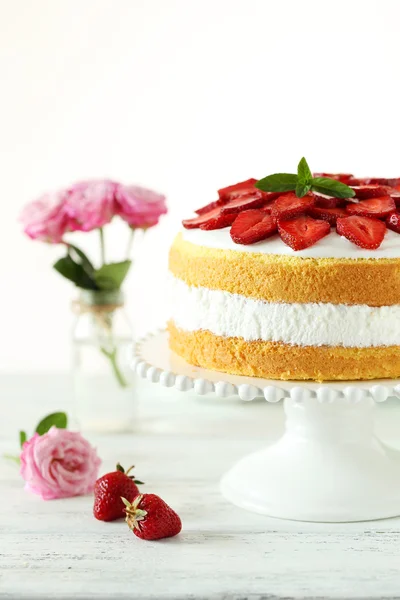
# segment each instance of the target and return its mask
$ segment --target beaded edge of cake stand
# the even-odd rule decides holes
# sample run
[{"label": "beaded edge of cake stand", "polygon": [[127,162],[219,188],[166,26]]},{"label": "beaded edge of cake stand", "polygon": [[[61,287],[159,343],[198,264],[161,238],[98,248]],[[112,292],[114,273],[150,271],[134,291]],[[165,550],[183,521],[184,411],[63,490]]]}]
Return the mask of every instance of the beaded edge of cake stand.
[{"label": "beaded edge of cake stand", "polygon": [[142,345],[159,335],[166,333],[164,329],[159,329],[144,336],[137,343],[133,351],[134,356],[130,364],[133,371],[142,378],[169,388],[174,387],[178,390],[184,392],[192,390],[199,395],[214,393],[219,397],[237,396],[244,401],[250,401],[263,397],[267,402],[276,403],[287,398],[291,398],[298,403],[313,398],[322,403],[329,403],[338,400],[346,400],[350,403],[357,403],[367,399],[371,399],[378,403],[384,402],[390,397],[400,398],[400,380],[393,385],[373,384],[373,380],[369,381],[363,381],[364,384],[371,383],[371,387],[367,389],[358,386],[358,381],[351,382],[342,390],[334,387],[336,383],[343,386],[344,382],[334,382],[321,383],[319,387],[314,390],[306,387],[308,382],[301,382],[301,387],[297,381],[290,382],[286,381],[286,385],[292,382],[293,386],[289,389],[284,389],[277,384],[262,387],[246,384],[234,384],[229,381],[230,374],[221,373],[221,380],[214,382],[204,378],[185,375],[158,367],[145,360],[141,355]]}]

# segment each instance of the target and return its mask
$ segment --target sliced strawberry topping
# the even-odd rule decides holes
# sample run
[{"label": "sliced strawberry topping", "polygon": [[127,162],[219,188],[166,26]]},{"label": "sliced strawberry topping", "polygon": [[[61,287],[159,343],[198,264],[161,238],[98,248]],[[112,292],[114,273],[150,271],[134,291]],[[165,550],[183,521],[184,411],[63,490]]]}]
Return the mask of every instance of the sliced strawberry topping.
[{"label": "sliced strawberry topping", "polygon": [[344,206],[346,204],[346,200],[329,196],[324,194],[312,193],[314,197],[316,206],[326,208],[335,208],[340,206]]},{"label": "sliced strawberry topping", "polygon": [[313,194],[308,194],[302,198],[298,198],[294,192],[289,192],[278,197],[274,202],[272,207],[271,214],[278,219],[286,219],[297,216],[306,212],[315,204],[315,200]]},{"label": "sliced strawberry topping", "polygon": [[330,232],[330,227],[329,223],[323,220],[316,220],[308,216],[302,216],[289,220],[282,220],[278,222],[278,229],[282,240],[295,251],[304,249],[313,245]]},{"label": "sliced strawberry topping", "polygon": [[355,197],[361,199],[365,199],[381,197],[387,195],[388,195],[388,187],[386,186],[373,184],[369,185],[352,186],[351,188],[355,193]]},{"label": "sliced strawberry topping", "polygon": [[219,199],[212,202],[207,205],[196,210],[195,211],[198,215],[202,215],[216,208],[223,206],[227,201]]},{"label": "sliced strawberry topping", "polygon": [[236,214],[222,214],[218,209],[218,213],[214,216],[210,218],[200,225],[200,229],[205,230],[210,230],[219,229],[230,226],[235,221]]},{"label": "sliced strawberry topping", "polygon": [[246,195],[251,193],[257,190],[253,185],[258,181],[252,178],[247,180],[218,190],[218,195],[221,200],[231,200],[236,198],[242,195]]},{"label": "sliced strawberry topping", "polygon": [[259,208],[265,204],[265,200],[261,192],[258,193],[256,192],[245,196],[241,196],[235,199],[228,201],[221,209],[221,214],[239,213],[246,210]]},{"label": "sliced strawberry topping", "polygon": [[358,203],[349,203],[346,207],[347,214],[355,214],[369,217],[384,218],[386,217],[396,210],[395,201],[389,196],[382,196],[384,197],[374,198],[367,200],[361,201]]},{"label": "sliced strawberry topping", "polygon": [[397,188],[400,184],[400,178],[372,178],[364,180],[369,184],[375,184]]},{"label": "sliced strawberry topping", "polygon": [[341,182],[347,185],[350,180],[354,179],[354,177],[352,174],[338,173],[340,174],[324,173],[315,173],[314,172],[313,177],[324,177],[336,180]]},{"label": "sliced strawberry topping", "polygon": [[397,189],[392,188],[389,194],[394,201],[397,207],[400,207],[400,190],[395,190]]},{"label": "sliced strawberry topping", "polygon": [[360,247],[366,249],[378,249],[384,238],[386,231],[386,227],[385,223],[377,219],[355,215],[344,218],[339,218],[337,221],[337,230],[338,234],[345,237],[350,241]]},{"label": "sliced strawberry topping", "polygon": [[276,233],[277,229],[276,221],[272,216],[261,210],[248,210],[239,214],[235,220],[230,231],[230,234],[233,241],[238,244],[252,244],[267,238]]},{"label": "sliced strawberry topping", "polygon": [[183,220],[182,223],[185,228],[190,229],[196,228],[207,229],[217,229],[221,228],[226,227],[232,224],[236,215],[221,215],[221,209],[217,207],[206,213],[200,215],[192,219]]},{"label": "sliced strawberry topping", "polygon": [[392,214],[386,219],[386,224],[388,228],[396,232],[396,233],[400,233],[400,213],[397,212]]},{"label": "sliced strawberry topping", "polygon": [[317,219],[321,219],[328,222],[331,226],[335,225],[338,218],[346,217],[347,215],[346,210],[343,208],[337,207],[339,208],[326,208],[316,206],[309,208],[308,214],[313,217]]}]

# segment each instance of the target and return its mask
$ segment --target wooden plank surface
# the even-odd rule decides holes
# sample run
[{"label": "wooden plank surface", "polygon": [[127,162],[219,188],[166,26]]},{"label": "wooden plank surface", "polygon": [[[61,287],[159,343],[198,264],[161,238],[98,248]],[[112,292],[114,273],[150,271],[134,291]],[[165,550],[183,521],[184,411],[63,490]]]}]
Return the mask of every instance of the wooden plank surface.
[{"label": "wooden plank surface", "polygon": [[[146,384],[140,389],[141,431],[131,435],[115,436],[89,436],[103,459],[103,471],[110,470],[118,459],[125,464],[135,462],[138,476],[146,481],[146,490],[157,492],[180,513],[184,526],[183,533],[174,539],[157,542],[143,542],[130,533],[124,522],[100,523],[92,517],[91,497],[45,502],[23,491],[17,468],[4,460],[0,462],[0,597],[9,598],[193,598],[237,599],[314,598],[400,598],[400,519],[351,524],[314,524],[275,520],[242,511],[225,502],[218,490],[220,476],[239,457],[262,446],[267,438],[277,437],[282,427],[282,407],[262,404],[246,405],[235,402],[199,402],[193,398],[175,395]],[[29,427],[49,409],[66,407],[71,399],[66,379],[44,376],[4,377],[0,379],[2,406],[7,406],[0,428],[0,449],[2,453],[16,449],[15,434],[19,426]],[[379,408],[378,423],[386,437],[395,440],[400,430],[400,414],[396,403]]]}]

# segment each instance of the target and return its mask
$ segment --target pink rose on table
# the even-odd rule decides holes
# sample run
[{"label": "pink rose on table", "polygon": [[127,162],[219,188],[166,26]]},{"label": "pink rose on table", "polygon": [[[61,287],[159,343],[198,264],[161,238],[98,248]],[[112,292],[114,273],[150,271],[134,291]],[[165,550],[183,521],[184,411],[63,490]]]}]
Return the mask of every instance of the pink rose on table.
[{"label": "pink rose on table", "polygon": [[117,212],[121,218],[127,222],[130,226],[142,228],[150,227],[157,224],[161,215],[167,213],[166,200],[164,196],[153,191],[139,186],[128,186],[118,185],[115,195],[117,206]]},{"label": "pink rose on table", "polygon": [[117,184],[110,180],[90,180],[77,183],[67,190],[68,196],[65,208],[66,212],[69,217],[71,230],[76,231],[83,231],[87,232],[102,227],[110,222],[115,213],[115,205],[114,198]]},{"label": "pink rose on table", "polygon": [[66,192],[62,191],[45,194],[37,200],[28,204],[21,213],[20,220],[23,224],[25,233],[31,238],[51,243],[59,243],[68,229],[68,217],[65,211]]},{"label": "pink rose on table", "polygon": [[21,456],[21,474],[25,482],[25,489],[40,496],[45,500],[70,497],[90,493],[93,489],[101,462],[96,451],[80,433],[57,428],[53,426],[48,432],[41,436],[37,433],[28,441],[23,444]]}]

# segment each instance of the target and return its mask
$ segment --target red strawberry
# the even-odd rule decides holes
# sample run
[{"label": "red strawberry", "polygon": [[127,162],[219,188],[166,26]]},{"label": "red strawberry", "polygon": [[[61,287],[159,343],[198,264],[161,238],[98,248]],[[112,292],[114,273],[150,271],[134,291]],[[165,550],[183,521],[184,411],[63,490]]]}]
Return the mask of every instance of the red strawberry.
[{"label": "red strawberry", "polygon": [[384,238],[386,231],[386,227],[385,223],[377,219],[356,215],[355,215],[344,218],[339,218],[337,221],[337,230],[338,234],[345,237],[358,246],[365,249],[378,249]]},{"label": "red strawberry", "polygon": [[208,219],[200,225],[200,229],[205,230],[209,230],[220,229],[231,225],[234,221],[237,215],[236,213],[228,214],[222,214],[221,209],[217,209],[217,213],[212,216],[210,214]]},{"label": "red strawberry", "polygon": [[211,210],[192,219],[183,220],[182,223],[185,228],[190,229],[194,228],[209,229],[216,229],[225,227],[231,225],[236,215],[221,215],[221,209],[217,207]]},{"label": "red strawberry", "polygon": [[136,536],[145,540],[155,540],[165,538],[172,537],[180,533],[182,526],[181,520],[177,513],[170,508],[160,497],[154,494],[144,494],[137,496],[133,503],[124,498],[121,500],[125,504],[126,520],[127,524]]},{"label": "red strawberry", "polygon": [[[245,196],[241,196],[233,200],[231,200],[227,203],[221,208],[221,214],[239,213],[246,210],[255,208],[259,208],[263,206],[266,201],[265,197],[265,193],[257,192]],[[273,200],[280,194],[274,193],[269,193],[272,197],[267,199]]]},{"label": "red strawberry", "polygon": [[272,216],[278,219],[287,219],[306,212],[315,204],[315,200],[313,194],[308,194],[302,198],[298,198],[294,192],[290,192],[279,196],[274,202],[271,212]]},{"label": "red strawberry", "polygon": [[355,197],[359,199],[367,199],[380,197],[384,196],[388,194],[388,187],[386,186],[372,184],[368,185],[352,186],[351,188],[355,193]]},{"label": "red strawberry", "polygon": [[238,183],[218,190],[218,195],[221,200],[231,200],[243,195],[248,195],[246,194],[252,193],[258,189],[253,186],[258,181],[252,178]]},{"label": "red strawberry", "polygon": [[263,210],[248,210],[239,214],[235,220],[231,228],[230,234],[233,241],[238,244],[252,244],[267,238],[276,233],[277,229],[276,220],[270,215]]},{"label": "red strawberry", "polygon": [[348,181],[354,179],[353,175],[351,174],[347,174],[341,173],[337,174],[327,173],[315,173],[314,172],[313,177],[324,177],[336,180],[348,185]]},{"label": "red strawberry", "polygon": [[212,202],[207,205],[196,210],[195,209],[195,214],[202,215],[216,208],[223,206],[226,202],[227,201],[219,199],[217,200]]},{"label": "red strawberry", "polygon": [[386,224],[388,228],[396,232],[396,233],[400,233],[400,213],[397,212],[392,214],[386,219]]},{"label": "red strawberry", "polygon": [[134,476],[128,476],[133,466],[125,472],[118,462],[115,471],[105,474],[96,481],[94,488],[94,506],[93,511],[96,519],[104,521],[111,521],[125,517],[125,508],[120,496],[127,498],[132,502],[136,496],[140,493],[136,484],[141,484],[142,482],[134,479]]},{"label": "red strawberry", "polygon": [[278,229],[282,240],[294,250],[301,250],[313,245],[330,232],[330,227],[329,223],[323,220],[316,220],[308,216],[303,215],[294,219],[288,220],[282,220],[278,222]]},{"label": "red strawberry", "polygon": [[326,208],[316,206],[309,208],[308,214],[313,217],[317,219],[321,219],[327,221],[333,227],[336,223],[337,219],[343,217],[347,216],[346,210],[343,208]]},{"label": "red strawberry", "polygon": [[346,200],[333,197],[323,194],[316,193],[312,192],[315,200],[315,205],[319,207],[326,208],[335,208],[340,206],[344,206],[346,204]]},{"label": "red strawberry", "polygon": [[396,210],[396,206],[394,200],[389,196],[382,196],[384,197],[374,198],[367,200],[361,201],[358,203],[352,203],[347,205],[346,210],[348,214],[355,214],[369,217],[384,218],[386,217]]},{"label": "red strawberry", "polygon": [[400,207],[400,191],[393,188],[392,188],[389,194],[394,201],[397,207]]},{"label": "red strawberry", "polygon": [[375,184],[397,188],[400,184],[400,178],[371,178],[367,180],[368,184]]}]

